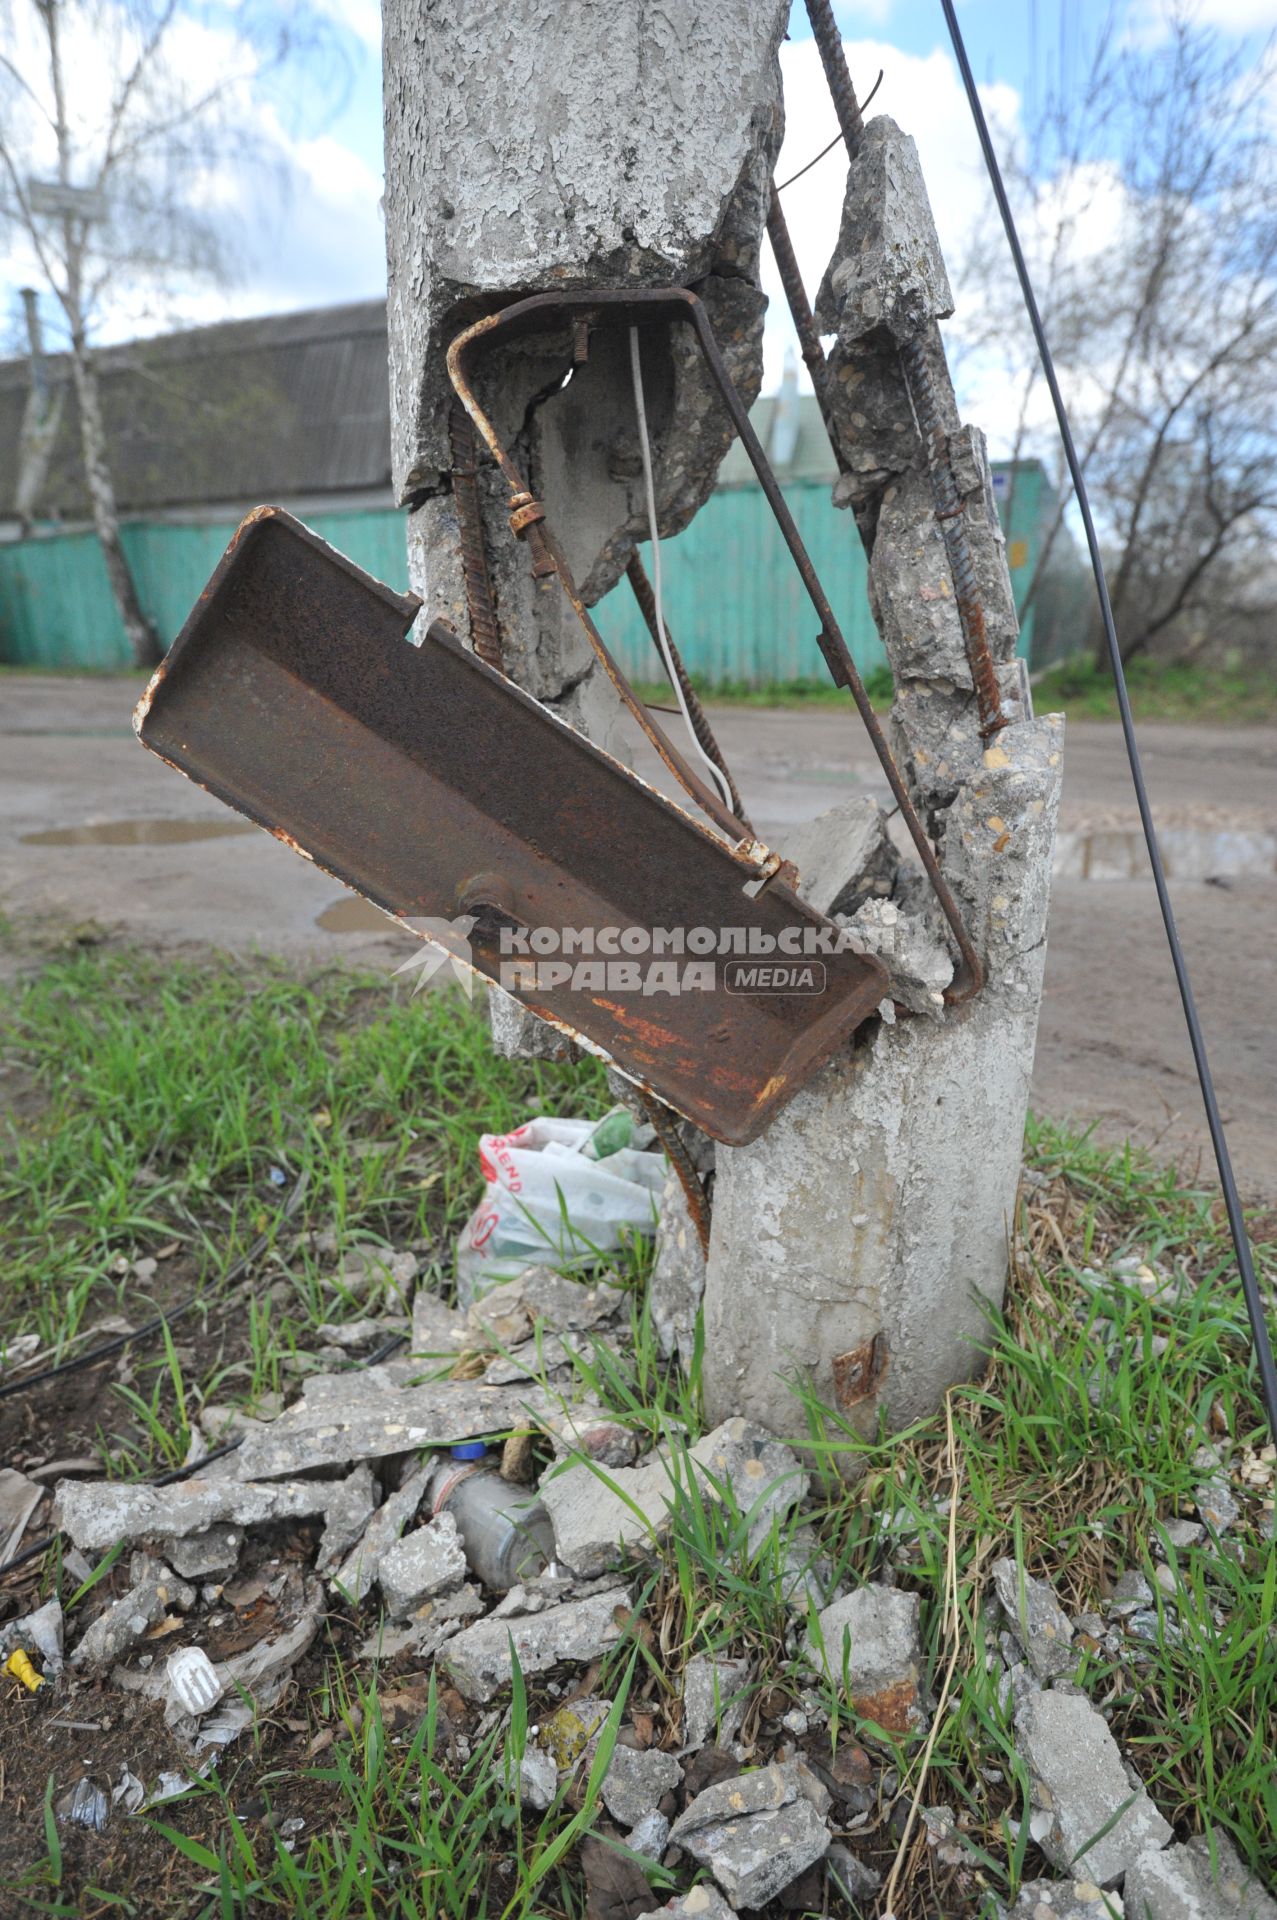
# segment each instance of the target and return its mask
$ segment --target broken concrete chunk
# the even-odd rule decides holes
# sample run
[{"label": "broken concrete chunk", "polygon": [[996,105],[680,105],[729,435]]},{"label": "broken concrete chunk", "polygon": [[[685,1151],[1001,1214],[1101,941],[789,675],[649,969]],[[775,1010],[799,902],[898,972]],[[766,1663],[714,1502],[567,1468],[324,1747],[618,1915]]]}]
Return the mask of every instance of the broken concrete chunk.
[{"label": "broken concrete chunk", "polygon": [[601,1787],[602,1798],[609,1812],[623,1827],[632,1828],[658,1808],[659,1800],[682,1781],[684,1771],[675,1756],[654,1747],[641,1751],[617,1744]]},{"label": "broken concrete chunk", "polygon": [[346,1254],[335,1277],[342,1290],[358,1300],[366,1300],[378,1293],[406,1305],[411,1296],[412,1284],[420,1270],[419,1260],[412,1251],[388,1249],[372,1243],[364,1243]]},{"label": "broken concrete chunk", "polygon": [[800,825],[786,829],[779,849],[799,868],[798,894],[819,912],[831,917],[836,912],[852,914],[866,897],[889,892],[899,857],[889,838],[886,813],[870,796],[856,796]]},{"label": "broken concrete chunk", "polygon": [[377,1576],[391,1618],[402,1618],[436,1595],[461,1586],[465,1578],[466,1561],[455,1519],[445,1511],[424,1526],[403,1535],[381,1556]]},{"label": "broken concrete chunk", "polygon": [[773,1765],[717,1783],[698,1795],[673,1824],[669,1838],[709,1870],[735,1909],[761,1907],[825,1854],[831,1838],[827,1824],[805,1792],[795,1765]]},{"label": "broken concrete chunk", "polygon": [[108,1482],[60,1481],[56,1489],[54,1520],[83,1551],[103,1551],[117,1542],[198,1534],[221,1522],[243,1527],[285,1519],[304,1518],[326,1513],[331,1503],[343,1499],[342,1481],[294,1481],[262,1486],[244,1481],[196,1477],[165,1487]]},{"label": "broken concrete chunk", "polygon": [[919,1627],[920,1603],[917,1594],[869,1584],[834,1602],[818,1615],[818,1634],[809,1629],[808,1645],[830,1682],[841,1687],[857,1714],[892,1733],[907,1734],[925,1727],[927,1718],[922,1693],[922,1655]]},{"label": "broken concrete chunk", "polygon": [[902,344],[916,337],[930,322],[952,314],[954,303],[914,140],[883,114],[869,121],[848,176],[840,230],[831,265],[817,294],[817,325],[822,334],[837,333],[843,345],[884,329]]},{"label": "broken concrete chunk", "polygon": [[629,1466],[638,1454],[640,1442],[638,1433],[601,1407],[582,1403],[575,1406],[547,1409],[540,1414],[537,1423],[551,1439],[556,1459],[584,1455],[605,1468]]},{"label": "broken concrete chunk", "polygon": [[671,1824],[669,1818],[658,1809],[654,1809],[635,1824],[629,1835],[627,1843],[631,1851],[659,1861],[666,1848]]},{"label": "broken concrete chunk", "polygon": [[465,1343],[465,1316],[441,1300],[438,1295],[425,1285],[419,1285],[413,1298],[411,1352],[415,1355],[454,1355],[460,1352]]},{"label": "broken concrete chunk", "polygon": [[649,1282],[648,1299],[652,1324],[662,1354],[668,1359],[677,1353],[685,1365],[690,1361],[694,1345],[696,1320],[704,1290],[706,1262],[678,1175],[669,1174],[662,1192],[655,1239],[655,1255]]},{"label": "broken concrete chunk", "polygon": [[361,1537],[377,1506],[380,1491],[369,1464],[361,1463],[340,1484],[325,1510],[325,1526],[316,1562],[316,1571],[322,1573],[339,1560]]},{"label": "broken concrete chunk", "polygon": [[1034,1803],[1051,1815],[1049,1826],[1037,1839],[1052,1865],[1085,1875],[1102,1888],[1119,1880],[1146,1849],[1164,1847],[1173,1832],[1141,1787],[1133,1789],[1112,1732],[1096,1708],[1082,1695],[1051,1690],[1028,1695],[1017,1708],[1015,1722],[1017,1746],[1031,1773]]},{"label": "broken concrete chunk", "polygon": [[748,1659],[697,1655],[687,1662],[683,1678],[681,1753],[696,1752],[712,1740],[725,1747],[736,1736],[744,1718],[750,1669]]},{"label": "broken concrete chunk", "polygon": [[524,1426],[542,1410],[558,1404],[536,1387],[491,1387],[464,1380],[440,1380],[429,1384],[378,1390],[357,1373],[345,1377],[344,1399],[328,1389],[316,1396],[309,1392],[269,1428],[248,1436],[241,1450],[241,1473],[246,1477],[270,1480],[307,1469],[452,1444]]},{"label": "broken concrete chunk", "polygon": [[359,1648],[359,1658],[366,1660],[390,1660],[407,1651],[422,1659],[432,1659],[445,1642],[461,1629],[462,1622],[485,1613],[484,1601],[478,1586],[469,1583],[455,1592],[441,1595],[419,1607],[407,1622],[395,1626],[384,1620]]},{"label": "broken concrete chunk", "polygon": [[552,1757],[560,1772],[573,1768],[587,1751],[593,1749],[614,1703],[606,1698],[591,1695],[574,1699],[550,1715],[540,1727],[536,1742]]},{"label": "broken concrete chunk", "polygon": [[519,1788],[522,1804],[543,1812],[552,1804],[557,1790],[558,1772],[552,1757],[537,1747],[528,1745],[521,1759],[519,1769]]},{"label": "broken concrete chunk", "polygon": [[1245,1920],[1277,1920],[1277,1903],[1240,1861],[1229,1839],[1217,1829],[1213,1835],[1216,1859],[1212,1866],[1210,1840],[1204,1835],[1196,1835],[1186,1844],[1144,1853],[1130,1866],[1124,1888],[1126,1911],[1131,1920]]},{"label": "broken concrete chunk", "polygon": [[1035,1673],[1045,1681],[1075,1670],[1078,1656],[1072,1647],[1073,1627],[1046,1582],[1022,1574],[1015,1559],[1007,1558],[996,1563],[992,1570],[995,1589],[1010,1630]]},{"label": "broken concrete chunk", "polygon": [[628,1558],[651,1551],[666,1528],[679,1488],[695,1473],[704,1491],[716,1499],[728,1487],[742,1515],[749,1515],[748,1548],[754,1553],[769,1531],[773,1518],[787,1512],[806,1493],[807,1479],[792,1451],[763,1429],[739,1419],[726,1422],[687,1451],[658,1450],[634,1467],[601,1474],[584,1462],[550,1472],[541,1483],[541,1495],[552,1520],[560,1559],[582,1578],[619,1566]]},{"label": "broken concrete chunk", "polygon": [[388,1498],[372,1517],[361,1538],[334,1575],[330,1585],[332,1591],[358,1605],[367,1595],[377,1578],[383,1558],[415,1515],[426,1492],[429,1476],[429,1469],[417,1469],[409,1475],[403,1486]]},{"label": "broken concrete chunk", "polygon": [[470,1333],[506,1348],[517,1345],[535,1336],[538,1326],[551,1333],[586,1331],[614,1318],[629,1298],[624,1288],[606,1277],[589,1282],[572,1279],[546,1267],[534,1266],[492,1288],[470,1307],[465,1320]]},{"label": "broken concrete chunk", "polygon": [[1218,1535],[1227,1531],[1238,1519],[1241,1509],[1226,1474],[1220,1473],[1194,1490],[1200,1518],[1212,1532]]},{"label": "broken concrete chunk", "polygon": [[618,1586],[602,1594],[564,1604],[524,1618],[484,1620],[458,1634],[441,1654],[439,1660],[465,1698],[483,1704],[511,1679],[511,1642],[524,1675],[546,1671],[561,1662],[584,1664],[598,1657],[622,1638],[629,1612],[630,1590]]},{"label": "broken concrete chunk", "polygon": [[166,1568],[158,1568],[154,1576],[143,1579],[95,1619],[84,1632],[70,1656],[72,1665],[91,1669],[105,1666],[118,1659],[151,1628],[165,1618],[171,1605],[183,1611],[194,1605],[196,1596],[192,1588],[183,1586]]},{"label": "broken concrete chunk", "polygon": [[930,480],[926,472],[910,471],[897,476],[884,491],[869,568],[870,601],[895,679],[946,679],[969,695],[973,683],[941,528],[936,519]]},{"label": "broken concrete chunk", "polygon": [[1114,1891],[1105,1892],[1087,1879],[1054,1881],[1040,1879],[1022,1884],[1015,1904],[1006,1911],[1006,1920],[1121,1920],[1125,1911],[1122,1896]]}]

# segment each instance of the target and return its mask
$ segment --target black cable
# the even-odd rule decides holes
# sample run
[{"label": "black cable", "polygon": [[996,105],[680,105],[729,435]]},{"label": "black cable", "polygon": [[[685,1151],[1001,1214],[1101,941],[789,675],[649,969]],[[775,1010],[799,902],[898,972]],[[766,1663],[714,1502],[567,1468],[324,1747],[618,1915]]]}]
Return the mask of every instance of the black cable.
[{"label": "black cable", "polygon": [[[843,141],[844,136],[841,129],[826,146],[801,168],[776,187],[775,192],[782,192],[802,177],[821,161],[830,152]],[[862,114],[866,111],[882,84],[885,71],[880,70],[875,83],[861,106]]]},{"label": "black cable", "polygon": [[[190,1311],[204,1297],[202,1287],[172,1308],[157,1314],[132,1331],[120,1335],[77,1357],[0,1385],[0,1400],[84,1370],[171,1325]],[[307,1186],[309,1172],[302,1170],[274,1227],[260,1235],[224,1275],[220,1284],[224,1286],[239,1279],[268,1247],[279,1226],[294,1212]]]},{"label": "black cable", "polygon": [[[134,1481],[129,1484],[163,1487],[192,1477],[204,1468],[236,1451],[244,1443],[242,1435],[206,1453],[201,1458],[143,1481]],[[55,1544],[57,1534],[49,1534],[39,1539],[0,1565],[0,1578],[46,1553]],[[352,1371],[371,1369],[390,1356],[408,1337],[401,1333],[393,1336]]]},{"label": "black cable", "polygon": [[1046,378],[1086,536],[1114,678],[1122,729],[1159,905],[1172,960],[1205,1111],[1251,1329],[1264,1403],[1273,1437],[1277,1442],[1277,1371],[1242,1210],[1188,970],[1177,931],[1139,755],[1123,665],[1101,554],[1085,481],[1049,345],[952,0],[940,0]]}]

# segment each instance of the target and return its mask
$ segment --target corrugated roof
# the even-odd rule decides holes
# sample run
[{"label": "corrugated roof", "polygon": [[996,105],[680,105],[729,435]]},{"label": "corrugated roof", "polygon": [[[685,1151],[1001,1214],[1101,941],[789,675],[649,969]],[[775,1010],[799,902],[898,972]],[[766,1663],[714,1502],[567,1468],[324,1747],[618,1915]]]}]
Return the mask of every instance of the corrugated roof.
[{"label": "corrugated roof", "polygon": [[[385,303],[370,301],[294,314],[223,323],[102,350],[98,356],[103,409],[119,504],[123,512],[387,488],[391,482]],[[78,427],[68,359],[59,354],[48,359],[50,385],[65,392],[62,420],[38,508],[39,517],[86,518],[89,511],[78,459]],[[25,359],[0,363],[0,517],[14,512],[20,430],[30,379]]]}]

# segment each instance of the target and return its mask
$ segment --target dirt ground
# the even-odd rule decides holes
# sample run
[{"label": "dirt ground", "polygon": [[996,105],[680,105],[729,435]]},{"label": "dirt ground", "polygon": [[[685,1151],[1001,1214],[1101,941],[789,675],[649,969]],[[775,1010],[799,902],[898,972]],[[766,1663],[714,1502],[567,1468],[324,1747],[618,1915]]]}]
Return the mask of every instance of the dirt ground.
[{"label": "dirt ground", "polygon": [[[0,683],[0,909],[15,920],[92,921],[155,946],[320,953],[393,968],[416,948],[334,883],[144,753],[130,736],[129,715],[140,680],[6,675]],[[1119,732],[1103,723],[1075,723],[1069,730],[1060,863],[1053,896],[1046,992],[1034,1083],[1034,1105],[1046,1115],[1094,1120],[1108,1138],[1132,1136],[1186,1166],[1210,1169],[1200,1105],[1154,894],[1138,849],[1136,813]],[[1169,852],[1173,895],[1243,1190],[1257,1201],[1277,1202],[1277,1021],[1277,728],[1195,728],[1148,724],[1141,731],[1147,778]],[[784,829],[856,791],[885,791],[854,713],[730,708],[712,716],[758,830],[784,848]]]}]

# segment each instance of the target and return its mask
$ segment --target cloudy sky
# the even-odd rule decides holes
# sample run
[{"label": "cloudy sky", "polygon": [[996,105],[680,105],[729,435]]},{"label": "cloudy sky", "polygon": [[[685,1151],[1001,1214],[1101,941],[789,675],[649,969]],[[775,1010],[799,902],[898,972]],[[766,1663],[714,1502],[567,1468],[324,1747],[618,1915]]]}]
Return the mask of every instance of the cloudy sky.
[{"label": "cloudy sky", "polygon": [[[239,237],[235,279],[221,290],[179,279],[164,304],[106,301],[99,336],[110,339],[234,315],[277,312],[379,295],[384,291],[381,186],[380,14],[377,0],[321,0],[327,40],[282,80],[259,78],[260,30],[290,18],[290,0],[258,0],[256,46],[242,38],[248,0],[227,0],[191,13],[183,24],[181,63],[185,76],[233,68],[239,75],[227,108],[255,141],[252,163],[208,174],[199,189],[219,224]],[[937,0],[841,0],[835,9],[861,96],[883,75],[875,104],[917,137],[942,239],[952,259],[960,259],[971,226],[995,218]],[[1110,11],[1110,0],[961,0],[963,28],[991,118],[1011,136],[1034,92],[1078,70],[1086,41]],[[782,181],[805,164],[837,130],[801,0],[796,0],[789,39],[782,50],[788,130],[777,174]],[[785,193],[787,214],[810,290],[814,291],[837,229],[844,169],[839,148]],[[1277,27],[1277,0],[1197,0],[1197,14],[1226,33],[1254,39]],[[0,245],[0,340],[12,352],[19,338],[17,288],[37,275],[27,248],[11,240]],[[101,64],[86,47],[74,63],[76,110],[90,129],[102,105]],[[1169,0],[1115,0],[1122,33],[1157,38]],[[0,0],[0,45],[29,60],[31,0]],[[765,385],[776,385],[790,334],[778,286],[772,279]],[[997,393],[988,396],[993,438],[999,438]]]}]

